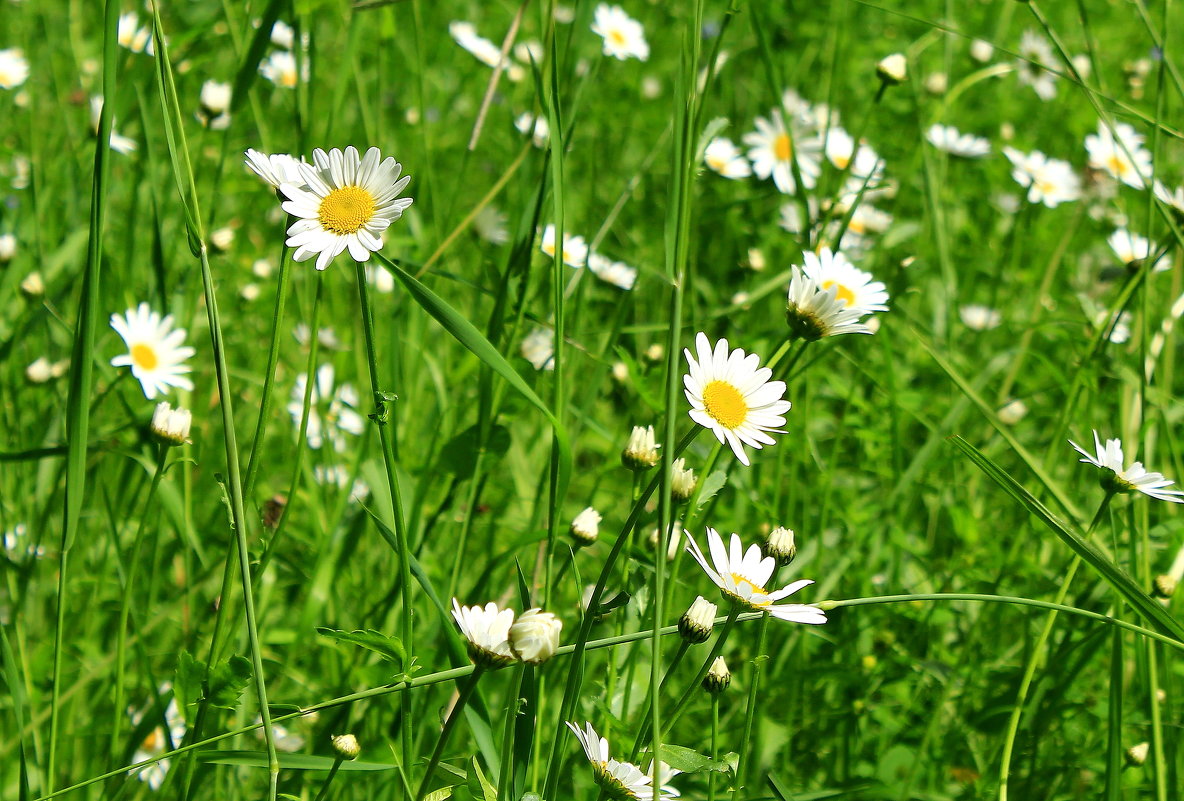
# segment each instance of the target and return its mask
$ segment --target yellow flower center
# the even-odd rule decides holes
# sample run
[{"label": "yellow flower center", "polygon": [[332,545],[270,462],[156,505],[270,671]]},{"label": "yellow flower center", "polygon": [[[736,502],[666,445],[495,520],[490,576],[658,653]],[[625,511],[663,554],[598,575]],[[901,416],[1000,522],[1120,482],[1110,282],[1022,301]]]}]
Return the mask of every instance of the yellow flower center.
[{"label": "yellow flower center", "polygon": [[850,161],[850,157],[847,155],[835,155],[831,160],[838,169],[846,169]]},{"label": "yellow flower center", "polygon": [[708,414],[721,425],[728,429],[734,429],[743,424],[747,417],[748,407],[743,396],[736,387],[729,383],[718,379],[707,384],[703,392],[703,399],[705,408]]},{"label": "yellow flower center", "polygon": [[1057,187],[1056,184],[1050,181],[1041,179],[1037,179],[1036,186],[1041,193],[1046,196],[1054,193]]},{"label": "yellow flower center", "polygon": [[709,155],[706,159],[707,164],[714,170],[718,172],[722,172],[726,166],[726,161],[718,156],[713,155]]},{"label": "yellow flower center", "polygon": [[611,29],[607,35],[609,40],[618,47],[624,47],[626,44],[626,38],[622,32],[618,29]]},{"label": "yellow flower center", "polygon": [[788,134],[782,133],[775,138],[772,147],[775,158],[780,161],[789,161],[792,155],[792,146]]},{"label": "yellow flower center", "polygon": [[142,749],[150,753],[154,752],[160,749],[163,744],[161,734],[161,729],[157,728],[147,735],[142,744]]},{"label": "yellow flower center", "polygon": [[836,295],[836,299],[843,303],[844,305],[849,306],[853,304],[855,299],[855,293],[850,289],[844,285],[832,280],[829,280],[822,283],[822,289],[827,290],[833,287],[837,287]]},{"label": "yellow flower center", "polygon": [[1128,170],[1121,158],[1116,154],[1112,154],[1107,160],[1107,165],[1113,173],[1121,175],[1126,174]]},{"label": "yellow flower center", "polygon": [[155,350],[149,345],[142,343],[132,345],[130,354],[134,364],[139,367],[146,370],[154,370],[159,364],[159,359]]},{"label": "yellow flower center", "polygon": [[332,191],[322,200],[318,210],[318,219],[324,228],[338,235],[354,234],[373,218],[376,207],[374,197],[365,189],[359,186],[345,186]]},{"label": "yellow flower center", "polygon": [[746,586],[749,591],[749,597],[748,602],[756,606],[765,606],[771,603],[767,598],[760,600],[751,600],[751,593],[765,593],[764,588],[756,584],[747,578],[739,574],[732,573],[731,576],[738,590],[743,590]]}]

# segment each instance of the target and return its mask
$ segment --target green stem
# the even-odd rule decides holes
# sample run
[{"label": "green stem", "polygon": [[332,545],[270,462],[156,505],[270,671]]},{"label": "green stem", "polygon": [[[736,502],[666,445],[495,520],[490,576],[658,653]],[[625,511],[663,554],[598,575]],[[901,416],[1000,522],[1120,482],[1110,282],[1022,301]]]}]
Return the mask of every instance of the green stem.
[{"label": "green stem", "polygon": [[[723,627],[711,651],[675,706],[666,725],[667,729],[671,728],[691,698],[700,687],[712,664],[721,653],[726,642],[741,612],[740,604],[733,603],[731,610],[723,623]],[[763,615],[765,613],[755,613],[752,617]]]},{"label": "green stem", "polygon": [[[418,790],[415,797],[416,801],[421,801],[425,797],[432,778],[440,760],[447,742],[456,724],[460,718],[478,683],[485,670],[482,666],[477,665],[460,690],[458,699],[454,705],[437,740]],[[408,726],[405,720],[404,727]]]},{"label": "green stem", "polygon": [[[643,702],[646,712],[644,716],[641,730],[636,738],[628,760],[635,762],[643,744],[649,736],[652,719],[650,719],[649,711],[652,701],[651,688]],[[659,689],[659,693],[665,688],[668,682],[689,649],[689,643],[683,638],[678,649],[664,673]]]},{"label": "green stem", "polygon": [[511,684],[511,691],[508,696],[509,701],[507,707],[503,734],[497,798],[502,799],[510,797],[512,762],[515,738],[515,732],[522,684],[526,667],[525,663],[519,663],[512,668],[514,675]]},{"label": "green stem", "polygon": [[751,771],[752,748],[750,744],[753,720],[755,716],[757,695],[762,664],[766,657],[762,654],[769,617],[768,613],[764,613],[759,622],[755,655],[748,695],[742,743],[732,796],[732,801],[739,801],[741,788],[746,785],[746,772]]},{"label": "green stem", "polygon": [[315,801],[324,801],[327,795],[328,789],[338,772],[341,765],[344,760],[344,756],[337,755],[330,770],[316,797]]},{"label": "green stem", "polygon": [[[713,761],[718,759],[719,749],[718,742],[719,720],[719,694],[712,694],[711,707],[710,755]],[[715,771],[709,771],[707,778],[707,801],[715,801]]]}]

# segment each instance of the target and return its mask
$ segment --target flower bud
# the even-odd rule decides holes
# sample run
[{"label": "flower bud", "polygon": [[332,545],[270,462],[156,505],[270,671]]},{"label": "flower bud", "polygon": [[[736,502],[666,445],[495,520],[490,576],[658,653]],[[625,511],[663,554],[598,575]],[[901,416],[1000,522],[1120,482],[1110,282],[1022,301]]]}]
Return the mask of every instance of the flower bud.
[{"label": "flower bud", "polygon": [[650,469],[656,465],[659,460],[658,449],[660,445],[656,444],[652,425],[645,427],[635,426],[622,453],[622,462],[628,469],[638,472]]},{"label": "flower bud", "polygon": [[970,52],[972,58],[981,63],[986,63],[992,58],[994,51],[994,46],[988,41],[981,39],[976,39],[971,43]]},{"label": "flower bud", "polygon": [[189,442],[189,436],[192,418],[192,414],[189,410],[179,407],[173,411],[168,402],[161,402],[156,406],[150,425],[150,432],[160,444],[168,446],[178,446]]},{"label": "flower bud", "polygon": [[718,695],[729,687],[731,679],[731,674],[722,656],[720,656],[715,659],[703,681],[703,688],[712,695]]},{"label": "flower bud", "polygon": [[17,241],[14,235],[10,234],[4,234],[0,236],[0,262],[6,262],[13,259],[16,253],[17,245]]},{"label": "flower bud", "polygon": [[217,117],[229,109],[232,93],[232,88],[230,84],[207,79],[203,84],[200,91],[200,104],[210,117]]},{"label": "flower bud", "polygon": [[351,734],[346,734],[342,735],[332,735],[331,740],[335,752],[343,759],[354,760],[360,753],[360,745],[355,735]]},{"label": "flower bud", "polygon": [[510,648],[520,660],[534,664],[540,664],[550,659],[555,653],[558,647],[562,623],[554,614],[542,611],[537,607],[522,613],[510,628],[509,633]]},{"label": "flower bud", "polygon": [[882,59],[877,66],[877,74],[884,83],[893,85],[902,83],[907,76],[907,64],[905,56],[900,53],[894,53]]},{"label": "flower bud", "polygon": [[710,637],[717,612],[717,606],[699,595],[679,620],[678,625],[680,634],[685,641],[692,644],[698,644],[704,642]]},{"label": "flower bud", "polygon": [[1154,580],[1154,592],[1156,596],[1165,599],[1171,598],[1177,588],[1178,580],[1173,576],[1169,574],[1160,574]]},{"label": "flower bud", "polygon": [[773,558],[780,567],[790,564],[796,556],[796,549],[795,536],[792,530],[778,526],[768,533],[763,549],[764,556]]},{"label": "flower bud", "polygon": [[19,286],[21,293],[29,300],[36,300],[42,297],[45,293],[45,285],[40,272],[35,271],[28,274],[21,282]]},{"label": "flower bud", "polygon": [[686,503],[693,494],[697,485],[697,479],[693,470],[685,467],[685,459],[679,457],[671,464],[671,488],[673,499],[679,503]]},{"label": "flower bud", "polygon": [[1127,749],[1124,754],[1127,764],[1136,767],[1141,766],[1145,763],[1149,753],[1150,747],[1148,742],[1141,742]]},{"label": "flower bud", "polygon": [[588,507],[578,514],[571,523],[570,532],[577,547],[588,546],[594,543],[598,537],[598,526],[602,519],[600,514],[592,507]]},{"label": "flower bud", "polygon": [[54,377],[51,363],[44,357],[40,357],[25,368],[26,379],[32,383],[38,384],[47,382]]}]

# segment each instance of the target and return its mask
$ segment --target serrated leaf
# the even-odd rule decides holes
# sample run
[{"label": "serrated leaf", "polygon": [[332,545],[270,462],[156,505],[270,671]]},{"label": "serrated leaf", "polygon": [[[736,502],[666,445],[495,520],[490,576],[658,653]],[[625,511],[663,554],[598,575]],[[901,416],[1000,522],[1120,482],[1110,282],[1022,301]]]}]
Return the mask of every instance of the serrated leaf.
[{"label": "serrated leaf", "polygon": [[210,673],[207,699],[211,706],[227,709],[234,709],[237,705],[240,695],[252,678],[252,667],[249,659],[235,655],[213,669]]},{"label": "serrated leaf", "polygon": [[723,773],[734,769],[734,765],[728,761],[728,756],[736,756],[731,754],[715,760],[692,749],[679,746],[663,744],[661,748],[661,758],[663,762],[684,773],[715,772]]},{"label": "serrated leaf", "polygon": [[[269,768],[268,756],[266,751],[200,750],[195,753],[198,761],[211,764],[220,764],[248,767]],[[306,770],[329,771],[338,760],[334,757],[315,755],[281,753],[277,754],[281,769],[290,770]],[[394,770],[399,766],[392,764],[346,760],[340,763],[339,770],[343,772],[356,771],[369,772]]]},{"label": "serrated leaf", "polygon": [[406,659],[406,651],[400,639],[370,629],[349,631],[337,630],[324,627],[317,627],[317,633],[330,639],[359,646],[378,653],[385,659],[393,663],[402,671]]},{"label": "serrated leaf", "polygon": [[181,709],[185,709],[199,700],[201,696],[201,689],[206,673],[206,665],[203,661],[195,659],[188,651],[182,651],[178,658],[178,662],[174,677],[174,694]]},{"label": "serrated leaf", "polygon": [[422,801],[444,801],[452,797],[452,789],[447,787],[443,788],[440,788],[427,794]]},{"label": "serrated leaf", "polygon": [[697,504],[697,508],[701,508],[713,498],[727,483],[727,474],[723,471],[718,470],[713,472],[704,479]]}]

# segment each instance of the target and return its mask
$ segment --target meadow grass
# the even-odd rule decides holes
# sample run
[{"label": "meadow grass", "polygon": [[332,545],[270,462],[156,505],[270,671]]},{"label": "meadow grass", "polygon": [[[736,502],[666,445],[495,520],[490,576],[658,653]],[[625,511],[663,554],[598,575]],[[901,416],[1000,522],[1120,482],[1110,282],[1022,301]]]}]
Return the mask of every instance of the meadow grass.
[{"label": "meadow grass", "polygon": [[[1184,533],[1172,488],[1139,470],[1184,475],[1176,391],[1177,319],[1184,313],[1180,13],[1173,2],[646,2],[598,3],[266,0],[148,4],[0,0],[0,798],[592,799],[669,797],[650,780],[702,799],[1178,799],[1184,780],[1181,740],[1184,631],[1172,592],[1184,574]],[[299,211],[320,153],[350,146],[399,160],[411,199],[360,262],[347,249],[320,271],[296,232],[307,217],[326,240],[331,201]],[[186,333],[143,361],[126,335],[141,307]],[[308,163],[274,187],[243,164],[248,148]],[[763,550],[722,570],[708,529]],[[714,374],[698,336],[757,357]],[[193,415],[186,431],[172,430],[153,412],[163,399]],[[937,122],[984,139],[936,146],[929,134]],[[815,582],[768,606],[760,594],[805,579]],[[472,609],[495,603],[508,632]],[[659,778],[654,756],[681,773]],[[715,558],[716,583],[697,560]]]}]

